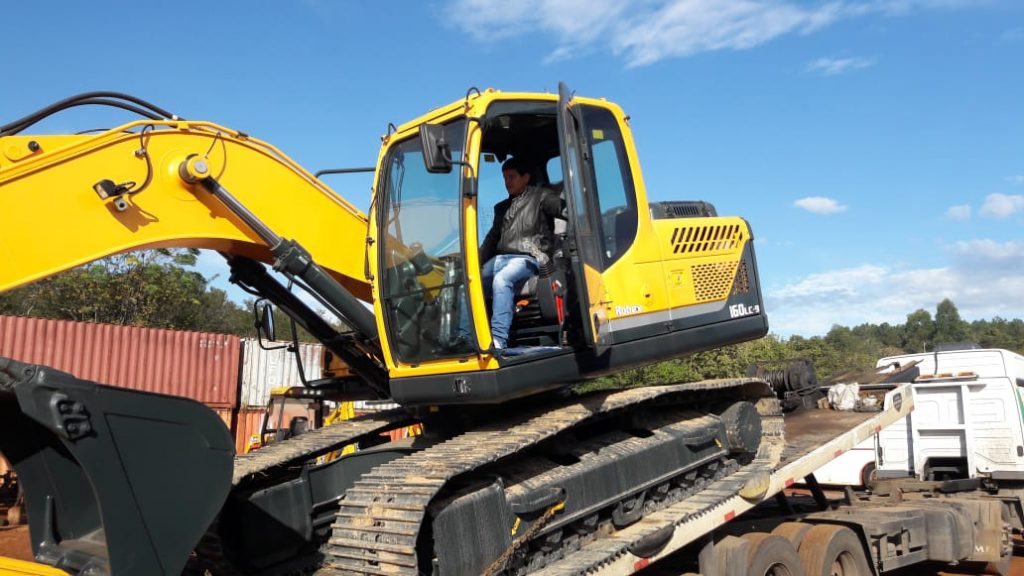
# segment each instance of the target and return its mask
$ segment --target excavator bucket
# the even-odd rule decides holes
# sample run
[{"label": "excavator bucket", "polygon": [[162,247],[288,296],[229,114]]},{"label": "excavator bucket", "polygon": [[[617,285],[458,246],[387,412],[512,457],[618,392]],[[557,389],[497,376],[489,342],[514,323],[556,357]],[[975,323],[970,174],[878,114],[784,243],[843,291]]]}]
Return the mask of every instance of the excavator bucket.
[{"label": "excavator bucket", "polygon": [[233,442],[225,425],[214,412],[193,400],[100,385],[45,366],[31,365],[0,357],[0,451],[12,464],[24,489],[32,546],[37,560],[74,574],[89,575],[114,574],[180,574],[192,550],[219,511],[230,489],[233,460]]}]

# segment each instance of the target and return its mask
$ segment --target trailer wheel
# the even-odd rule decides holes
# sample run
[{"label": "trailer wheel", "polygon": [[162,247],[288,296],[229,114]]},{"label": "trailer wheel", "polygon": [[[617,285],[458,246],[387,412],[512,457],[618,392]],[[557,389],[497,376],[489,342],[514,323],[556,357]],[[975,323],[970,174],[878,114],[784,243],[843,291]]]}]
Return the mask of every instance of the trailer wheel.
[{"label": "trailer wheel", "polygon": [[808,530],[799,549],[799,554],[808,576],[871,576],[871,571],[861,543],[854,532],[848,528],[841,526],[822,524]]},{"label": "trailer wheel", "polygon": [[789,540],[781,536],[764,533],[753,533],[742,536],[751,543],[747,558],[747,574],[751,576],[805,576],[805,571],[796,549]]},{"label": "trailer wheel", "polygon": [[773,535],[781,536],[787,539],[798,550],[805,535],[814,525],[803,522],[785,522],[776,527],[772,532]]}]

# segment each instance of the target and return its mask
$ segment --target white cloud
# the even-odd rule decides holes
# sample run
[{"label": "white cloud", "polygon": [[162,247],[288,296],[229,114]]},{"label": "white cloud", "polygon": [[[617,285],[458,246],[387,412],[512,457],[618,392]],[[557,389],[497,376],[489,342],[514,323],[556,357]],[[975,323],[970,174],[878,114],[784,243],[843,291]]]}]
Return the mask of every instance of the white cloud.
[{"label": "white cloud", "polygon": [[844,58],[830,58],[822,57],[808,63],[806,67],[806,71],[814,73],[820,73],[828,76],[841,74],[853,70],[866,68],[873,65],[874,61],[858,57]]},{"label": "white cloud", "polygon": [[951,206],[947,211],[947,218],[954,220],[968,220],[971,216],[971,206],[968,204],[959,205]]},{"label": "white cloud", "polygon": [[766,307],[772,331],[785,336],[796,334],[806,336],[823,335],[835,324],[853,326],[864,323],[903,323],[907,314],[921,308],[934,312],[935,307],[943,298],[950,298],[957,306],[961,316],[968,320],[995,317],[1024,317],[1024,291],[1019,289],[1024,283],[1024,241],[998,242],[987,238],[955,243],[947,249],[950,259],[944,266],[933,268],[914,268],[896,263],[876,264],[821,272],[795,279],[779,287],[766,289]]},{"label": "white cloud", "polygon": [[1024,265],[1024,241],[1015,241],[999,242],[989,239],[976,239],[974,240],[956,242],[953,246],[952,251],[957,256],[972,260],[980,259],[982,263],[986,262],[998,264],[1013,261],[1019,261]]},{"label": "white cloud", "polygon": [[1015,185],[1024,185],[1024,175],[1015,175],[1007,178],[1007,181]]},{"label": "white cloud", "polygon": [[842,212],[846,210],[848,206],[839,204],[835,199],[815,196],[816,197],[807,197],[799,199],[794,202],[794,206],[801,208],[809,212],[819,214],[832,214]]},{"label": "white cloud", "polygon": [[[749,49],[785,35],[813,33],[838,21],[875,14],[896,17],[923,10],[972,6],[978,3],[967,0],[838,0],[811,2],[791,0],[517,0],[450,0],[451,6],[442,13],[453,15],[454,24],[479,41],[496,41],[537,32],[553,37],[555,45],[547,61],[566,59],[595,47],[621,55],[629,66],[643,66],[670,57],[685,57],[708,51]],[[854,58],[845,69],[860,67]]]},{"label": "white cloud", "polygon": [[979,211],[981,215],[993,218],[1006,218],[1024,210],[1024,195],[1007,195],[999,193],[994,193],[988,195]]},{"label": "white cloud", "polygon": [[797,334],[807,336],[824,334],[835,324],[853,326],[864,323],[901,322],[907,314],[918,308],[931,309],[945,297],[953,296],[942,287],[949,285],[949,271],[945,269],[898,270],[891,266],[866,265],[857,268],[843,269],[813,274],[777,289],[767,291],[766,307],[772,331],[785,335]]},{"label": "white cloud", "polygon": [[804,300],[808,298],[816,299],[821,297],[838,298],[844,298],[856,295],[857,287],[877,283],[886,274],[886,269],[878,266],[865,265],[860,267],[810,275],[802,280],[788,285],[774,292],[772,296],[785,300]]},{"label": "white cloud", "polygon": [[832,23],[842,15],[842,4],[829,3],[816,7],[806,7],[785,2],[767,2],[747,0],[720,0],[716,2],[700,0],[677,0],[665,2],[653,11],[635,17],[616,33],[612,47],[616,53],[624,54],[631,67],[645,65],[669,57],[686,57],[697,53],[727,49],[734,50],[749,49],[786,34],[795,33],[807,34]]}]

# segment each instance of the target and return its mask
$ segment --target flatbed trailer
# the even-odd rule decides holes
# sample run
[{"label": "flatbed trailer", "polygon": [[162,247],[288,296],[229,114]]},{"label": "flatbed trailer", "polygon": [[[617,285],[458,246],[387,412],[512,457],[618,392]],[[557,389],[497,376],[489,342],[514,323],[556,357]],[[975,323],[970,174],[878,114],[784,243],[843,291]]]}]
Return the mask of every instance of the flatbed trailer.
[{"label": "flatbed trailer", "polygon": [[[572,574],[619,575],[639,572],[672,555],[672,567],[689,559],[694,571],[709,576],[727,576],[753,574],[878,574],[926,561],[977,562],[980,568],[1007,575],[1012,551],[1008,527],[1000,520],[1000,499],[948,496],[901,500],[899,494],[882,499],[852,499],[848,491],[846,503],[826,502],[813,476],[815,471],[913,410],[913,396],[905,383],[885,393],[879,412],[845,412],[823,409],[800,409],[783,417],[784,437],[777,463],[771,471],[732,475],[728,484],[716,483],[703,492],[649,516],[611,536],[593,542],[537,573],[546,576],[566,576]],[[786,500],[785,490],[800,482],[810,484],[820,511],[807,514],[796,513]],[[859,544],[844,556],[826,557],[838,547],[851,537],[840,529],[848,529]],[[733,496],[722,499],[722,490],[737,490]],[[772,570],[783,565],[788,571]]]}]

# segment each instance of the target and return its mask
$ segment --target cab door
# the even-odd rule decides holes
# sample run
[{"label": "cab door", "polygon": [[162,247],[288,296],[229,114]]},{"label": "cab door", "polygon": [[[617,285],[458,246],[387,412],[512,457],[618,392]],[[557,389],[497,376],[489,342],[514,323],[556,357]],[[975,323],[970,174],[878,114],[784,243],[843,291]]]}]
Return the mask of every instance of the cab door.
[{"label": "cab door", "polygon": [[557,120],[565,199],[567,203],[570,241],[575,248],[571,252],[571,258],[586,341],[598,354],[602,354],[611,343],[607,307],[610,306],[602,276],[604,262],[601,249],[601,219],[598,210],[598,204],[589,175],[590,156],[587,141],[580,136],[584,133],[582,115],[575,110],[568,87],[563,83],[559,83],[559,102],[557,112]]}]

